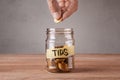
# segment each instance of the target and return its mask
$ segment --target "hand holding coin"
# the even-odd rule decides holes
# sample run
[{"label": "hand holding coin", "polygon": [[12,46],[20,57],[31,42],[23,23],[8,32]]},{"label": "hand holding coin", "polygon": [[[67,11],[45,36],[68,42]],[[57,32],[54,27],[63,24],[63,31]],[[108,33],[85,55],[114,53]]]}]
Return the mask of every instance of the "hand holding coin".
[{"label": "hand holding coin", "polygon": [[76,11],[77,11],[78,5],[78,0],[47,0],[49,8],[49,10],[50,10],[55,22],[58,23],[64,20],[70,16]]}]

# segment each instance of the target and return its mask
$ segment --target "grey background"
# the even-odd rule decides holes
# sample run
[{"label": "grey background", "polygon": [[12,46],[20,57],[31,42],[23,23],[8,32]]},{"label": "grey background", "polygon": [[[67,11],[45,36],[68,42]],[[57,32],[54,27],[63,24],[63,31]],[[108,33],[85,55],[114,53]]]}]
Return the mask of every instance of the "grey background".
[{"label": "grey background", "polygon": [[46,0],[0,0],[0,53],[44,53],[45,50],[46,28],[55,27],[55,28],[60,27],[69,28],[74,28],[75,35],[74,35],[76,42],[76,53],[120,53],[120,0],[79,0],[79,8],[77,12],[63,22],[59,24],[55,24],[51,15],[48,9],[48,6]]}]

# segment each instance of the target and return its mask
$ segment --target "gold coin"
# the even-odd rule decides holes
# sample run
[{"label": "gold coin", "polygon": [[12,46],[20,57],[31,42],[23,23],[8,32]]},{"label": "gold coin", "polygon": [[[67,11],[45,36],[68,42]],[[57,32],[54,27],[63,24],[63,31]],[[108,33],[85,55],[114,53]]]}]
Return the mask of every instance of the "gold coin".
[{"label": "gold coin", "polygon": [[55,24],[56,23],[60,23],[62,20],[62,18],[58,19],[54,19]]}]

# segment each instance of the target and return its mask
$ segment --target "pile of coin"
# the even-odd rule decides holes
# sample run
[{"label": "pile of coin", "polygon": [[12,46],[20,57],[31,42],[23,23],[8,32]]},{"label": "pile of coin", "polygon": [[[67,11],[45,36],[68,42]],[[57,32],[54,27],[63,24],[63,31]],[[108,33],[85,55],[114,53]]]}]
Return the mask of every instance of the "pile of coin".
[{"label": "pile of coin", "polygon": [[[68,72],[69,71],[68,64],[68,58],[57,58],[53,59],[47,59],[49,70],[52,72]],[[53,66],[53,67],[52,68],[52,66]]]}]

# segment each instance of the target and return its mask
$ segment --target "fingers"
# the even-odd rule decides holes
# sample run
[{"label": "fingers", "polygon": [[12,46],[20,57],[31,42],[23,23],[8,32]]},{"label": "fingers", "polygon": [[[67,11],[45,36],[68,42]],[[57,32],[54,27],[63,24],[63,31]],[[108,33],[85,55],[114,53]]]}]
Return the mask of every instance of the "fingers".
[{"label": "fingers", "polygon": [[52,15],[54,19],[59,19],[61,16],[61,10],[59,6],[57,1],[55,0],[47,0],[49,9],[50,10]]},{"label": "fingers", "polygon": [[60,8],[65,7],[65,0],[57,0],[58,4],[59,4]]},{"label": "fingers", "polygon": [[65,11],[64,13],[62,19],[63,17],[63,20],[69,17],[70,16],[77,10],[78,6],[78,0],[70,0],[70,3],[67,3],[66,6],[68,6],[66,13]]}]

